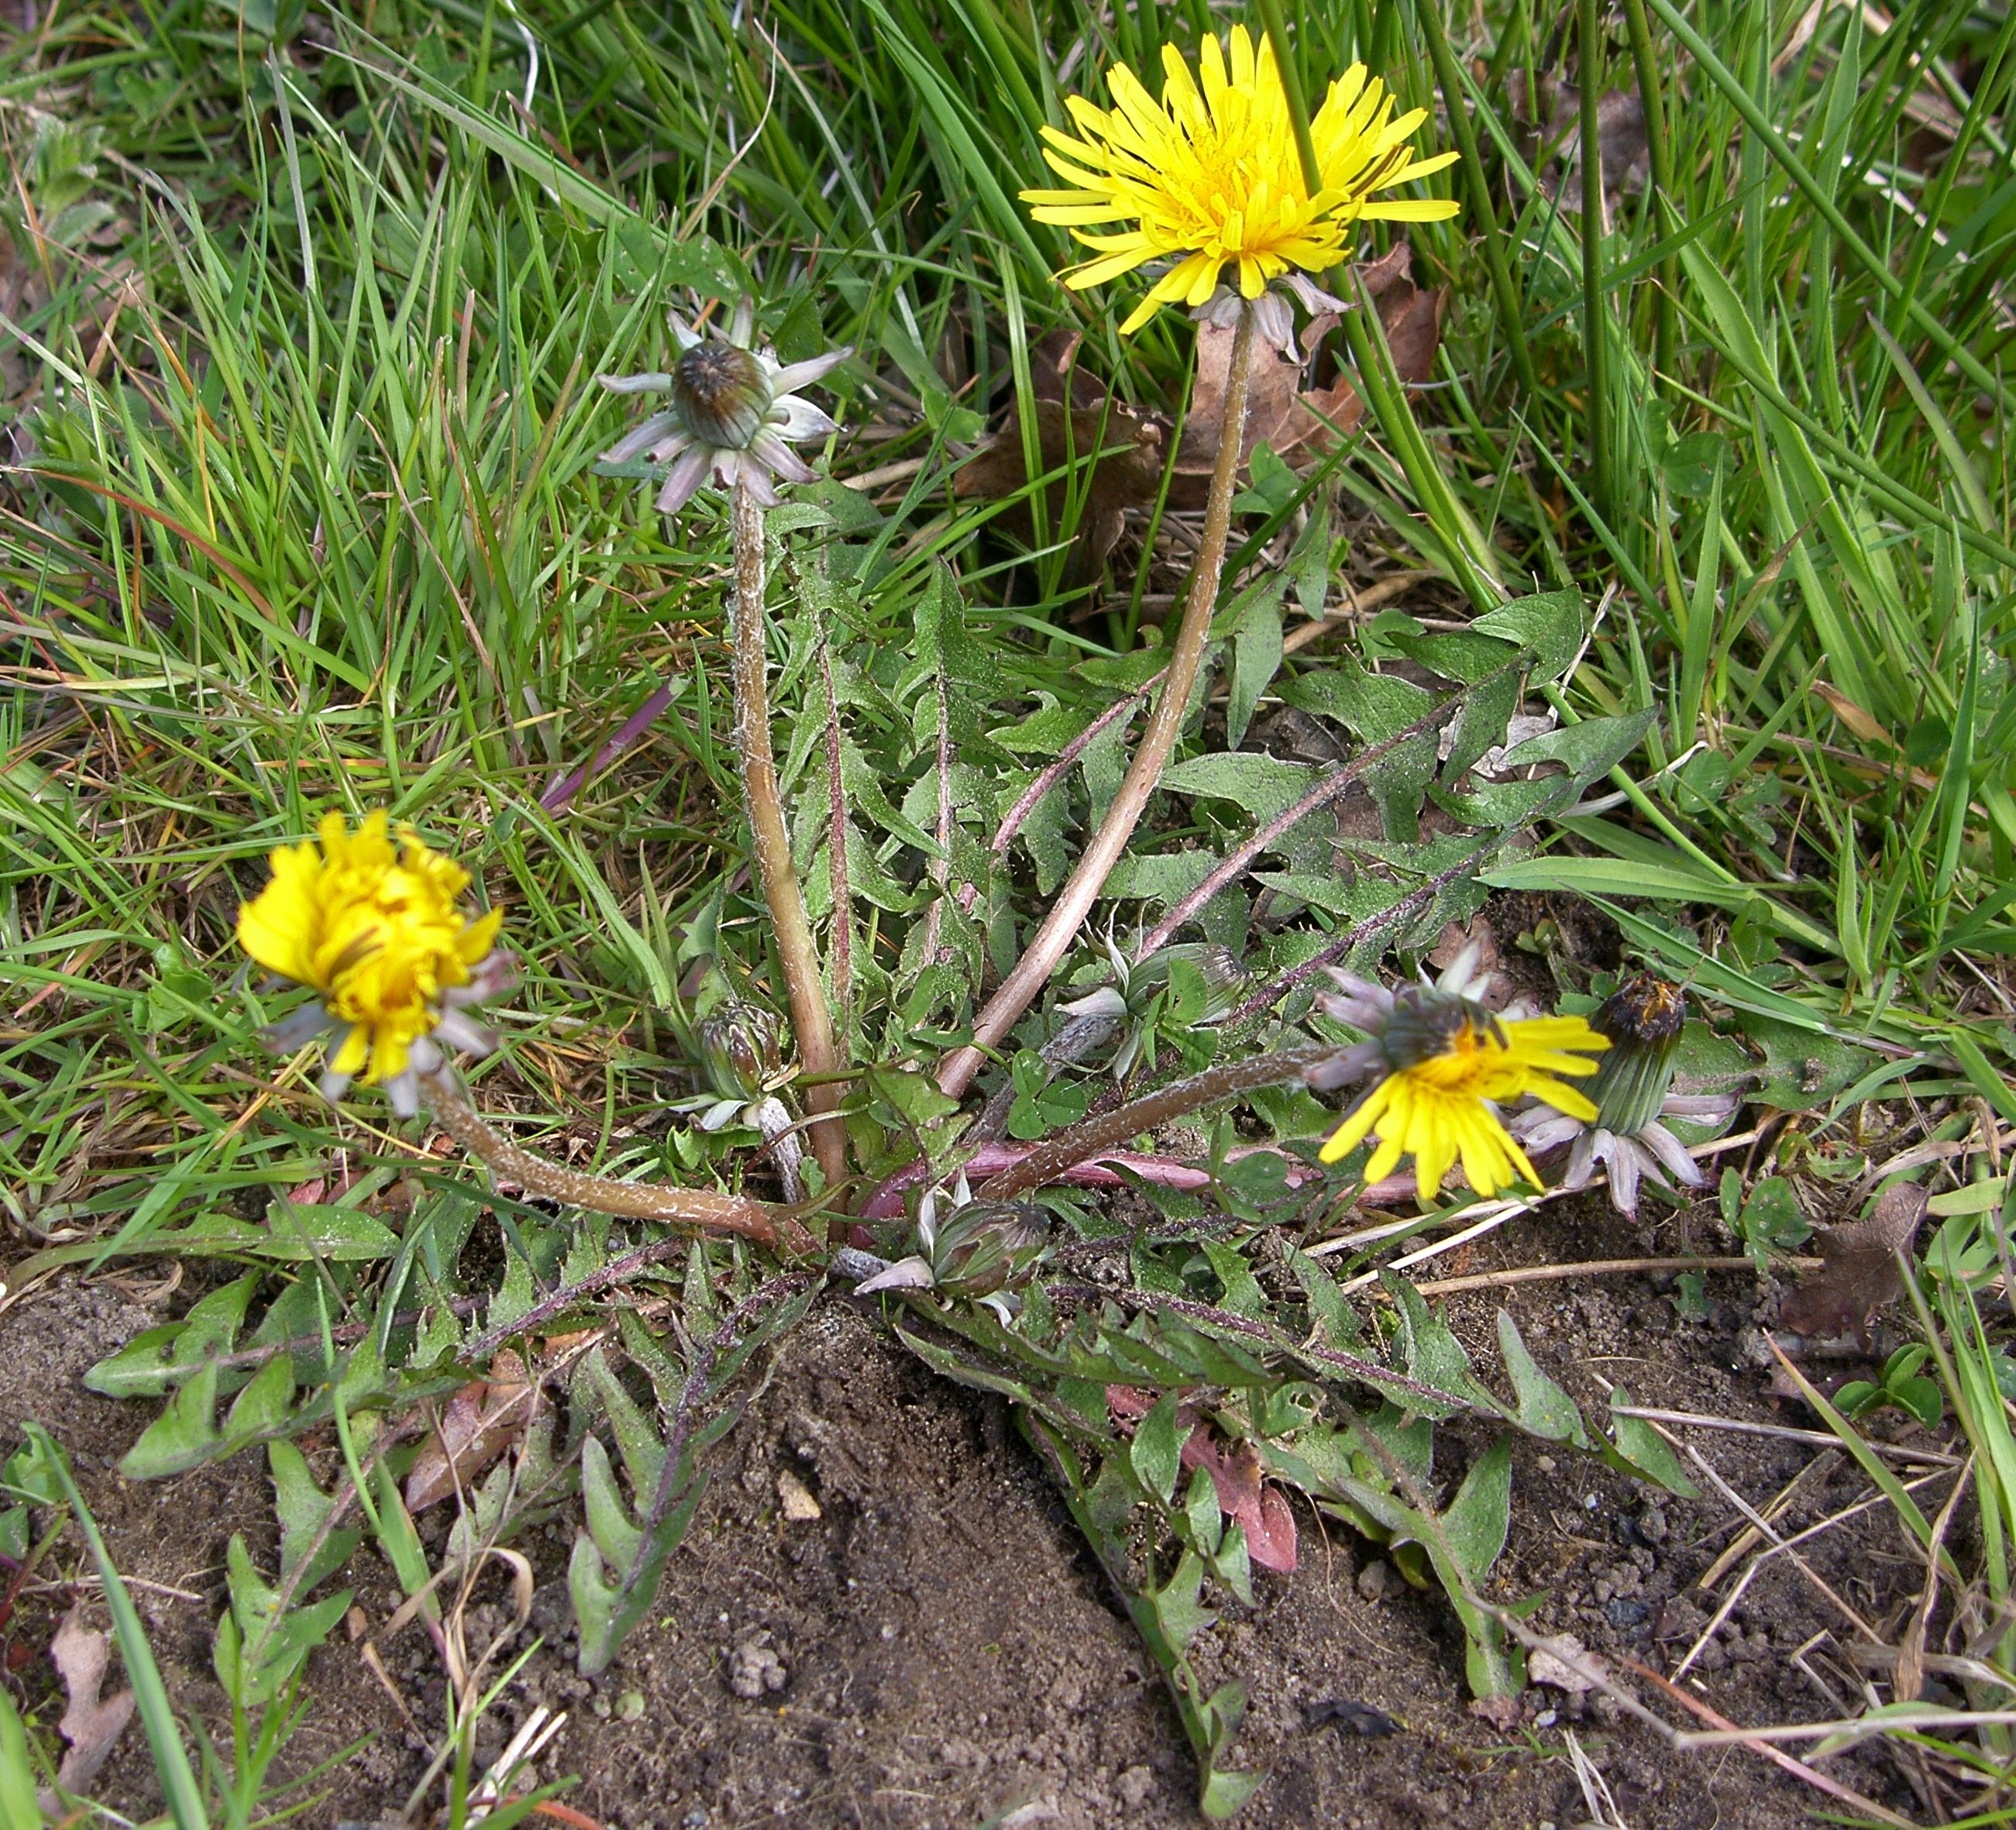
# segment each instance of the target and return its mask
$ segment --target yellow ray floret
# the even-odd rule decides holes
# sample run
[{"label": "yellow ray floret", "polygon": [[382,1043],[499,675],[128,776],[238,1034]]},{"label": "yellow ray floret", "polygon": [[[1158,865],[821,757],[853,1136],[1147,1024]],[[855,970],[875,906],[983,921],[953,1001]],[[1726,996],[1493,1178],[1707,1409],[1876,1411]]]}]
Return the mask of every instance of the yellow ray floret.
[{"label": "yellow ray floret", "polygon": [[[1157,100],[1124,63],[1109,70],[1110,112],[1075,95],[1067,103],[1078,137],[1045,127],[1045,159],[1071,189],[1023,190],[1035,219],[1068,227],[1096,255],[1061,276],[1067,286],[1082,290],[1158,259],[1173,262],[1121,328],[1131,333],[1168,302],[1201,305],[1211,296],[1227,264],[1234,265],[1241,294],[1250,300],[1291,268],[1319,274],[1346,258],[1359,218],[1432,222],[1457,213],[1452,200],[1380,199],[1377,195],[1453,164],[1454,153],[1417,160],[1408,142],[1427,116],[1420,108],[1397,116],[1385,85],[1359,63],[1334,82],[1310,126],[1323,189],[1310,196],[1273,45],[1235,26],[1226,50],[1215,37],[1204,40],[1195,76],[1173,46],[1164,46],[1165,88]],[[1132,224],[1115,235],[1090,236],[1088,225]]]},{"label": "yellow ray floret", "polygon": [[1582,1093],[1557,1077],[1589,1075],[1597,1066],[1592,1057],[1610,1046],[1582,1017],[1463,1022],[1442,1051],[1388,1075],[1357,1104],[1321,1151],[1322,1161],[1336,1162],[1376,1131],[1378,1144],[1363,1173],[1368,1183],[1391,1173],[1404,1156],[1413,1155],[1421,1198],[1432,1198],[1458,1162],[1473,1191],[1486,1198],[1520,1178],[1537,1186],[1539,1178],[1495,1109],[1499,1103],[1530,1095],[1576,1119],[1593,1120],[1597,1109]]},{"label": "yellow ray floret", "polygon": [[404,1073],[413,1042],[438,1025],[442,994],[470,982],[473,969],[489,954],[502,919],[499,910],[471,921],[457,905],[471,880],[462,867],[427,847],[406,827],[393,832],[385,812],[371,813],[353,834],[341,814],[332,812],[319,823],[317,838],[271,853],[272,881],[257,898],[240,908],[236,929],[240,944],[260,965],[316,989],[331,1019],[349,1029],[329,1060],[333,1072],[379,1083]]}]

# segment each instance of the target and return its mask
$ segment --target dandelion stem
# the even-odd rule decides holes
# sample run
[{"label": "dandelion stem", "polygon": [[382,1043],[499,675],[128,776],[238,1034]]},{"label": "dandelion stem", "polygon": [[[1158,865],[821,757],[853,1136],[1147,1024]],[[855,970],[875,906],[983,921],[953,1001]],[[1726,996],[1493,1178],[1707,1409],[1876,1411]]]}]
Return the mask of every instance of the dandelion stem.
[{"label": "dandelion stem", "polygon": [[[830,1079],[839,1067],[819,959],[791,855],[772,749],[767,689],[765,531],[762,508],[739,480],[733,493],[733,524],[736,585],[732,633],[736,751],[751,829],[753,861],[772,922],[802,1069],[814,1082],[806,1090],[807,1103],[815,1115],[833,1113],[841,1091]],[[846,1133],[839,1119],[828,1116],[812,1126],[812,1147],[830,1187],[847,1176]]]},{"label": "dandelion stem", "polygon": [[443,1129],[502,1177],[531,1193],[593,1212],[621,1217],[640,1218],[743,1235],[773,1248],[808,1249],[812,1243],[794,1219],[747,1198],[663,1185],[623,1181],[570,1169],[528,1151],[493,1128],[475,1108],[453,1076],[444,1072],[420,1079],[430,1111]]},{"label": "dandelion stem", "polygon": [[1334,1044],[1318,1044],[1277,1051],[1213,1067],[1107,1113],[1089,1119],[1053,1136],[1010,1168],[986,1181],[977,1192],[988,1201],[1003,1199],[1039,1186],[1082,1162],[1109,1151],[1143,1133],[1221,1100],[1259,1088],[1299,1079],[1308,1070],[1334,1058],[1339,1051]]},{"label": "dandelion stem", "polygon": [[1196,680],[1219,592],[1228,539],[1232,503],[1244,436],[1255,319],[1250,302],[1241,308],[1233,340],[1204,534],[1186,605],[1159,698],[1118,792],[1035,937],[979,1015],[972,1044],[952,1053],[941,1067],[938,1082],[943,1092],[957,1097],[970,1086],[990,1048],[1002,1040],[1042,989],[1071,944],[1147,806],[1177,740]]}]

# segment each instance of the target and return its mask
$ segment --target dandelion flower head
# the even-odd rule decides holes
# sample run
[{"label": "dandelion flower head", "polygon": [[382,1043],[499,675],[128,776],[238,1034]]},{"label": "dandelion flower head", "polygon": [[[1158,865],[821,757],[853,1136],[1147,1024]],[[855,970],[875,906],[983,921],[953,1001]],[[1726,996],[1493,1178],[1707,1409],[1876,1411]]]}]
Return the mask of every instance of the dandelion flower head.
[{"label": "dandelion flower head", "polygon": [[[1067,227],[1095,255],[1062,276],[1067,286],[1082,290],[1157,260],[1173,262],[1121,327],[1136,331],[1165,303],[1204,306],[1217,289],[1222,269],[1233,265],[1240,294],[1250,301],[1293,270],[1319,274],[1345,259],[1359,220],[1435,221],[1456,214],[1454,201],[1378,196],[1454,163],[1453,152],[1418,160],[1409,142],[1428,113],[1420,108],[1399,115],[1384,82],[1355,63],[1332,85],[1310,128],[1322,188],[1312,196],[1305,179],[1287,100],[1271,43],[1235,26],[1226,49],[1215,37],[1204,39],[1195,74],[1172,45],[1162,49],[1165,84],[1157,100],[1124,63],[1109,70],[1110,112],[1075,95],[1067,104],[1078,136],[1045,127],[1045,160],[1071,189],[1023,190],[1036,220]],[[1131,223],[1116,234],[1088,235],[1088,226]]]},{"label": "dandelion flower head", "polygon": [[417,1076],[438,1072],[444,1060],[434,1038],[481,1054],[495,1045],[493,1036],[461,1014],[463,1008],[502,989],[509,977],[508,960],[494,946],[502,918],[499,910],[471,920],[459,906],[471,881],[466,870],[427,845],[406,826],[394,830],[383,810],[372,812],[353,833],[342,814],[332,812],[320,822],[315,838],[271,853],[272,879],[259,895],[240,908],[236,933],[247,954],[268,970],[314,989],[319,1002],[268,1032],[269,1044],[288,1049],[329,1033],[323,1092],[338,1098],[354,1079],[384,1086],[402,1116],[417,1108]]},{"label": "dandelion flower head", "polygon": [[1592,1075],[1608,1042],[1582,1017],[1497,1017],[1475,1002],[1474,953],[1468,950],[1439,982],[1390,991],[1345,973],[1334,973],[1345,995],[1320,1000],[1328,1013],[1366,1032],[1370,1039],[1345,1051],[1309,1077],[1315,1086],[1334,1086],[1378,1071],[1381,1076],[1355,1106],[1320,1153],[1326,1162],[1338,1162],[1370,1135],[1378,1140],[1364,1173],[1366,1182],[1379,1180],[1411,1155],[1422,1198],[1432,1199],[1458,1163],[1474,1191],[1486,1198],[1521,1178],[1536,1185],[1539,1178],[1499,1113],[1504,1103],[1528,1096],[1580,1119],[1594,1119],[1596,1106],[1566,1079]]},{"label": "dandelion flower head", "polygon": [[829,414],[794,391],[819,380],[852,353],[847,347],[794,364],[779,363],[773,351],[754,340],[754,305],[746,299],[736,304],[726,333],[701,333],[671,312],[669,326],[682,353],[671,371],[597,378],[612,393],[669,393],[670,405],[647,416],[602,456],[604,464],[626,465],[645,456],[663,479],[656,506],[668,515],[680,513],[710,474],[725,489],[743,485],[764,508],[777,505],[776,481],[802,485],[816,475],[790,444],[832,435],[839,427]]}]

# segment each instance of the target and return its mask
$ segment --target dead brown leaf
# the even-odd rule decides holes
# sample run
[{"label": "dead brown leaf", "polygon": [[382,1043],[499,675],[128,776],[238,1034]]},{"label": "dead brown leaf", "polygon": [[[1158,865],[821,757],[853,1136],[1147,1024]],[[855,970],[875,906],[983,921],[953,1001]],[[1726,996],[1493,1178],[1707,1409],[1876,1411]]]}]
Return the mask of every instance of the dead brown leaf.
[{"label": "dead brown leaf", "polygon": [[[1291,465],[1305,467],[1325,456],[1362,423],[1365,407],[1349,377],[1341,374],[1328,387],[1304,387],[1305,370],[1338,319],[1326,312],[1312,319],[1302,332],[1304,359],[1298,363],[1273,348],[1256,348],[1252,361],[1242,463],[1262,442]],[[1357,276],[1377,304],[1398,373],[1406,381],[1420,384],[1431,378],[1448,294],[1447,288],[1420,289],[1410,278],[1411,246],[1401,239],[1382,258],[1357,268]],[[1198,326],[1197,372],[1170,492],[1171,506],[1192,510],[1202,506],[1215,463],[1234,331],[1229,327],[1204,323]]]},{"label": "dead brown leaf", "polygon": [[1473,1698],[1468,1706],[1469,1713],[1487,1722],[1503,1733],[1510,1733],[1517,1728],[1521,1720],[1521,1705],[1519,1696],[1499,1696]]},{"label": "dead brown leaf", "polygon": [[[1046,337],[1030,351],[1039,460],[1046,475],[1096,452],[1066,582],[1081,586],[1097,578],[1123,525],[1125,510],[1154,501],[1162,472],[1167,428],[1161,416],[1111,398],[1104,387],[1078,364],[1082,339],[1075,332],[1056,331]],[[1003,425],[953,477],[954,495],[997,500],[1014,496],[1028,481],[1023,420],[1012,402]],[[1018,503],[1000,517],[1003,530],[1026,542],[1034,538],[1028,508]],[[1053,517],[1062,499],[1059,491],[1050,497]]]},{"label": "dead brown leaf", "polygon": [[68,1705],[58,1727],[67,1745],[56,1776],[59,1788],[74,1795],[85,1792],[135,1713],[135,1698],[129,1688],[101,1701],[100,1694],[110,1662],[110,1646],[107,1634],[85,1625],[81,1602],[64,1617],[50,1645],[50,1656],[65,1688]]},{"label": "dead brown leaf", "polygon": [[1597,1689],[1608,1672],[1602,1659],[1590,1652],[1572,1635],[1561,1633],[1543,1640],[1530,1649],[1528,1655],[1528,1679],[1532,1684],[1556,1688],[1570,1695],[1582,1695]]},{"label": "dead brown leaf", "polygon": [[1899,747],[1881,721],[1827,681],[1815,681],[1813,690],[1856,737],[1865,741],[1880,741],[1893,750]]},{"label": "dead brown leaf", "polygon": [[[1298,1536],[1293,1514],[1282,1491],[1265,1482],[1258,1451],[1250,1442],[1221,1442],[1198,1407],[1186,1403],[1177,1410],[1177,1423],[1189,1430],[1180,1453],[1180,1465],[1186,1472],[1202,1467],[1213,1482],[1222,1514],[1241,1523],[1251,1562],[1281,1573],[1292,1572],[1298,1566]],[[1110,1385],[1106,1394],[1113,1415],[1124,1426],[1130,1426],[1154,1407],[1155,1395],[1133,1388]]]},{"label": "dead brown leaf", "polygon": [[[1643,191],[1650,177],[1650,154],[1643,99],[1636,88],[1607,91],[1597,98],[1598,149],[1602,164],[1607,229],[1610,213],[1623,195]],[[1539,128],[1525,135],[1529,153],[1550,146],[1557,149],[1560,177],[1556,189],[1564,207],[1579,211],[1584,189],[1580,153],[1580,92],[1575,85],[1543,76],[1538,86]],[[1512,85],[1515,118],[1525,117],[1523,85]]]},{"label": "dead brown leaf", "polygon": [[1927,1209],[1927,1193],[1913,1183],[1897,1183],[1881,1194],[1868,1218],[1828,1229],[1816,1241],[1825,1266],[1789,1292],[1781,1305],[1780,1322],[1784,1330],[1805,1336],[1831,1336],[1865,1330],[1875,1311],[1902,1295],[1903,1284],[1895,1255],[1910,1252]]},{"label": "dead brown leaf", "polygon": [[443,1410],[438,1430],[421,1449],[409,1472],[405,1495],[408,1508],[416,1513],[451,1497],[459,1486],[465,1488],[520,1442],[545,1403],[538,1385],[527,1382],[522,1360],[508,1349],[497,1354],[490,1381],[473,1381],[452,1393]]}]

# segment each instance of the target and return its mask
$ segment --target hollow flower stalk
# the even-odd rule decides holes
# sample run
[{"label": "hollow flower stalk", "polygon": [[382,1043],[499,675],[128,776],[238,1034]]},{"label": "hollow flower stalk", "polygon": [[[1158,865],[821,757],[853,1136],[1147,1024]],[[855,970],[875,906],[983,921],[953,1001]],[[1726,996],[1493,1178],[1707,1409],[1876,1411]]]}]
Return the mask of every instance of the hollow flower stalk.
[{"label": "hollow flower stalk", "polygon": [[508,956],[495,946],[502,911],[472,917],[460,906],[472,881],[466,870],[425,845],[409,826],[394,828],[383,810],[369,814],[354,833],[340,812],[324,816],[315,838],[271,852],[269,884],[238,913],[237,937],[248,955],[272,972],[313,989],[318,1000],[265,1032],[268,1046],[287,1050],[326,1036],[322,1093],[333,1101],[356,1080],[382,1086],[401,1117],[418,1111],[420,1080],[445,1066],[445,1047],[486,1054],[496,1046],[495,1034],[465,1014],[469,1007],[506,989],[513,978]]},{"label": "hollow flower stalk", "polygon": [[[1067,286],[1083,290],[1154,262],[1168,265],[1121,329],[1131,334],[1167,304],[1207,306],[1226,270],[1241,297],[1255,301],[1278,279],[1309,287],[1298,276],[1323,273],[1347,259],[1360,220],[1435,221],[1456,214],[1455,201],[1381,195],[1453,164],[1453,152],[1417,159],[1409,142],[1428,116],[1422,108],[1399,113],[1383,81],[1356,63],[1332,84],[1310,127],[1321,186],[1312,193],[1305,179],[1287,98],[1271,43],[1234,26],[1226,44],[1206,38],[1194,74],[1174,46],[1163,47],[1163,93],[1152,97],[1130,67],[1118,63],[1107,72],[1111,110],[1075,95],[1066,100],[1076,135],[1045,126],[1045,159],[1068,188],[1022,191],[1036,220],[1067,227],[1093,254],[1061,276]],[[1109,225],[1125,225],[1109,234],[1085,232]]]},{"label": "hollow flower stalk", "polygon": [[852,352],[845,348],[790,365],[780,364],[772,350],[754,342],[754,304],[745,299],[736,304],[726,334],[700,333],[671,312],[669,326],[682,353],[671,372],[598,376],[603,387],[617,394],[670,393],[670,405],[646,417],[602,456],[605,464],[626,464],[643,456],[663,474],[656,507],[670,516],[680,513],[711,473],[719,486],[731,491],[739,481],[761,507],[777,505],[776,481],[803,484],[816,474],[790,445],[837,431],[836,421],[796,391],[819,380]]},{"label": "hollow flower stalk", "polygon": [[1476,1001],[1489,980],[1475,973],[1478,952],[1469,947],[1438,980],[1391,989],[1333,968],[1340,992],[1319,996],[1327,1014],[1366,1033],[1367,1040],[1344,1050],[1305,1075],[1311,1086],[1327,1090],[1378,1075],[1319,1153],[1324,1162],[1337,1162],[1370,1136],[1377,1141],[1363,1173],[1366,1183],[1379,1180],[1412,1155],[1420,1197],[1431,1200],[1458,1163],[1473,1191],[1486,1198],[1521,1179],[1538,1186],[1539,1177],[1501,1115],[1501,1108],[1527,1096],[1580,1120],[1593,1119],[1597,1110],[1589,1097],[1562,1078],[1593,1075],[1607,1040],[1581,1017],[1496,1017]]}]

